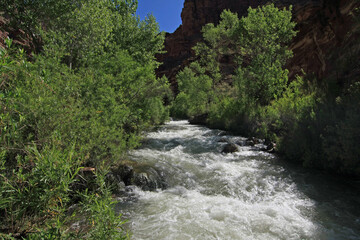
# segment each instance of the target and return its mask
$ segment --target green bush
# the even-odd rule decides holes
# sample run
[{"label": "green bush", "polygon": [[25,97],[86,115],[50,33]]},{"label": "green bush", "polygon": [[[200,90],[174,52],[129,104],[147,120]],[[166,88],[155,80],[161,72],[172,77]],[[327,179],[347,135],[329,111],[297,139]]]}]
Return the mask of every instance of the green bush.
[{"label": "green bush", "polygon": [[[155,59],[155,54],[161,52],[165,35],[161,33],[155,20],[151,15],[142,22],[135,16],[137,1],[91,1],[74,1],[64,4],[52,2],[47,3],[20,1],[6,1],[5,10],[12,24],[22,20],[29,25],[26,32],[42,40],[42,53],[33,53],[30,61],[24,55],[24,51],[17,51],[8,39],[6,49],[0,48],[0,74],[1,78],[0,93],[0,140],[1,166],[0,232],[4,233],[2,237],[10,237],[14,233],[32,239],[53,239],[80,238],[105,239],[109,238],[124,239],[126,235],[121,228],[122,222],[119,216],[113,211],[111,194],[104,184],[105,166],[111,166],[121,159],[128,150],[139,145],[142,133],[155,125],[163,123],[168,117],[168,109],[163,106],[163,97],[169,93],[167,78],[156,79],[155,70],[159,64]],[[81,167],[92,167],[96,169],[94,186],[88,186],[89,190],[84,192],[75,192],[71,186],[76,185],[75,177]],[[89,220],[82,232],[69,231],[70,224],[83,216]],[[81,208],[77,210],[74,216],[67,216],[66,209],[80,199]],[[45,14],[37,14],[43,10]],[[57,9],[64,7],[65,11]]]},{"label": "green bush", "polygon": [[273,137],[278,138],[290,133],[296,126],[300,119],[308,109],[312,109],[315,104],[315,97],[316,89],[310,89],[310,86],[306,86],[303,81],[303,77],[297,77],[297,79],[291,82],[284,92],[282,96],[276,100],[272,101],[270,105],[262,108],[262,112],[260,115],[261,120],[264,126],[266,126],[267,130],[263,130],[263,134],[268,138],[272,140],[279,140]]},{"label": "green bush", "polygon": [[106,184],[105,179],[106,171],[97,174],[96,180],[98,188],[96,192],[92,193],[86,192],[82,194],[82,214],[86,216],[88,223],[91,228],[87,231],[85,235],[86,239],[113,239],[122,240],[129,239],[129,235],[124,230],[122,226],[125,222],[121,219],[121,215],[117,214],[114,209],[114,204],[116,204],[112,197],[112,194],[109,188]]},{"label": "green bush", "polygon": [[[94,176],[96,180],[95,185],[92,191],[76,192],[72,189],[77,180],[76,176],[81,169],[82,156],[77,155],[73,147],[67,150],[57,146],[60,139],[53,138],[51,146],[44,146],[41,152],[34,146],[27,149],[28,154],[24,157],[17,156],[16,168],[12,170],[5,167],[6,163],[6,151],[1,152],[0,163],[0,221],[2,225],[1,231],[6,234],[1,237],[10,239],[15,234],[21,234],[28,239],[122,239],[128,239],[127,233],[122,228],[123,221],[113,208],[114,202],[110,189],[105,182],[105,176],[107,172],[104,168],[98,170]],[[86,217],[87,223],[78,231],[69,231],[69,225]],[[80,207],[72,214],[68,214],[68,210],[76,198],[81,198]]]},{"label": "green bush", "polygon": [[212,95],[212,85],[213,81],[209,76],[205,74],[205,68],[201,66],[198,62],[194,62],[188,67],[181,71],[177,74],[177,78],[179,89],[181,92],[178,98],[174,100],[173,112],[179,117],[184,116],[188,117],[196,115],[200,115],[207,112],[209,105],[209,101]]},{"label": "green bush", "polygon": [[44,146],[40,153],[35,146],[25,149],[29,153],[24,157],[18,155],[17,159],[16,168],[12,170],[5,168],[6,160],[5,156],[6,152],[2,152],[0,177],[2,178],[0,187],[1,191],[0,210],[3,214],[1,220],[5,231],[13,233],[19,233],[43,227],[49,222],[56,220],[62,222],[66,221],[65,211],[70,201],[70,185],[75,181],[75,177],[80,169],[80,162],[74,154],[74,149],[64,150],[54,146]]},{"label": "green bush", "polygon": [[322,94],[315,93],[299,100],[300,111],[293,115],[293,123],[288,125],[288,131],[284,131],[286,125],[279,126],[282,131],[279,149],[280,153],[289,160],[301,162],[305,167],[314,167],[350,176],[359,176],[360,172],[359,163],[360,152],[354,143],[358,141],[360,115],[358,102],[360,96],[357,82],[354,82],[351,86],[339,96],[334,99],[326,88],[321,89]]}]

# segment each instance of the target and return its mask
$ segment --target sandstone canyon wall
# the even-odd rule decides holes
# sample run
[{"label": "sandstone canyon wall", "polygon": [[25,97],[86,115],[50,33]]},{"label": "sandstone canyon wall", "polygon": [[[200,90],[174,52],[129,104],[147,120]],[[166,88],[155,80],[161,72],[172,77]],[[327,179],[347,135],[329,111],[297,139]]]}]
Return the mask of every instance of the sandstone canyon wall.
[{"label": "sandstone canyon wall", "polygon": [[[333,66],[329,60],[329,54],[335,49],[343,45],[349,31],[353,28],[351,12],[360,5],[358,0],[280,0],[276,2],[279,7],[283,7],[293,5],[293,17],[297,24],[298,33],[289,47],[293,50],[294,56],[288,63],[287,67],[290,71],[290,79],[303,70],[307,73],[314,74],[319,78],[324,77]],[[166,33],[165,46],[166,53],[157,56],[159,61],[164,62],[157,71],[158,76],[166,75],[170,81],[174,90],[177,89],[175,78],[177,72],[194,60],[194,55],[192,48],[196,43],[202,39],[201,34],[201,28],[207,23],[218,23],[220,14],[224,9],[228,9],[242,16],[246,15],[249,6],[254,7],[265,4],[270,1],[266,0],[185,0],[184,7],[181,14],[182,23],[174,33],[170,34]]]}]

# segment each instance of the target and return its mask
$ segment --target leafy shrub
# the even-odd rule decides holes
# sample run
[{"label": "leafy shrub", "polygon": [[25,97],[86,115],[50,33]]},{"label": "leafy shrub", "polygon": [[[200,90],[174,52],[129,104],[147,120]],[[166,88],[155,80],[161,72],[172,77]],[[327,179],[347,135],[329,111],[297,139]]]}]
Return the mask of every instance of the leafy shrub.
[{"label": "leafy shrub", "polygon": [[[261,115],[261,120],[268,130],[262,132],[268,138],[274,140],[279,140],[277,139],[273,139],[275,135],[277,138],[290,133],[296,126],[296,125],[304,114],[304,111],[309,111],[307,110],[312,108],[315,104],[315,95],[316,91],[313,87],[305,85],[303,81],[303,77],[297,77],[297,79],[291,82],[284,92],[282,96],[276,100],[272,101],[271,104],[263,108],[262,107],[263,111]],[[271,136],[269,135],[274,134]]]},{"label": "leafy shrub", "polygon": [[106,171],[97,174],[96,180],[98,188],[96,192],[92,193],[86,192],[82,194],[83,199],[82,202],[82,213],[86,216],[89,226],[91,226],[90,230],[85,234],[86,238],[93,239],[116,239],[121,240],[128,239],[129,235],[123,230],[122,226],[125,222],[121,219],[121,215],[117,214],[113,208],[116,203],[112,198],[112,194],[105,182]]},{"label": "leafy shrub", "polygon": [[[154,18],[150,16],[144,21],[140,21],[134,14],[136,10],[136,1],[72,1],[63,5],[68,10],[57,12],[54,16],[37,14],[40,10],[51,11],[62,6],[60,3],[38,4],[39,2],[7,1],[6,10],[13,23],[19,20],[27,22],[30,28],[25,30],[42,40],[42,53],[32,55],[32,61],[28,61],[23,51],[18,52],[11,47],[11,41],[7,39],[8,47],[0,50],[0,73],[1,77],[0,94],[1,119],[0,124],[1,181],[0,220],[1,232],[10,233],[5,237],[15,234],[34,239],[59,238],[113,238],[122,239],[126,237],[121,227],[122,221],[113,210],[111,194],[104,184],[105,166],[110,166],[123,157],[127,150],[139,145],[142,133],[155,125],[164,122],[168,116],[168,109],[162,105],[163,97],[169,92],[166,78],[157,79],[154,71],[158,64],[155,60],[155,54],[161,51],[164,38]],[[74,184],[77,173],[81,167],[92,167],[96,169],[94,177],[97,181],[87,192],[74,192],[70,186]],[[68,226],[82,214],[89,218],[89,222],[81,232],[70,231]],[[68,216],[65,211],[79,199],[82,199],[81,207],[74,216]],[[43,21],[47,23],[45,28],[41,28]],[[23,14],[28,12],[29,19]],[[19,10],[19,16],[13,13]]]},{"label": "leafy shrub", "polygon": [[74,149],[64,150],[57,148],[54,146],[45,146],[40,153],[36,147],[30,147],[27,149],[28,153],[24,158],[18,155],[17,160],[16,169],[10,170],[5,168],[5,162],[4,151],[1,160],[1,170],[0,175],[2,179],[0,187],[1,191],[1,198],[0,211],[4,213],[1,219],[3,226],[8,228],[3,230],[15,233],[19,233],[29,231],[29,228],[34,230],[43,226],[50,219],[55,219],[62,222],[66,221],[65,211],[70,201],[69,195],[70,191],[70,185],[75,181],[75,177],[80,169],[79,165],[79,161],[74,155]]},{"label": "leafy shrub", "polygon": [[[212,79],[205,74],[205,69],[199,63],[195,62],[190,65],[190,67],[187,67],[182,71],[178,73],[177,78],[178,83],[180,92],[183,92],[179,99],[174,101],[174,109],[179,108],[179,113],[185,112],[183,113],[188,117],[190,116],[199,115],[207,112],[208,105],[212,90]],[[179,106],[175,105],[179,104]]]}]

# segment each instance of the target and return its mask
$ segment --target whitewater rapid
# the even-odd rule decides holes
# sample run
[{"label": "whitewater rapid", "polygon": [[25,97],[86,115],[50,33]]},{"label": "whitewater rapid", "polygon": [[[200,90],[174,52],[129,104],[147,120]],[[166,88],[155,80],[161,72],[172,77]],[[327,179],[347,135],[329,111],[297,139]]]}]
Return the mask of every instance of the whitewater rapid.
[{"label": "whitewater rapid", "polygon": [[131,160],[153,166],[163,174],[167,188],[154,191],[143,191],[138,188],[133,188],[134,199],[118,204],[118,211],[128,220],[126,227],[132,234],[132,239],[167,239],[172,240],[197,239],[236,239],[253,240],[290,239],[351,240],[360,239],[360,202],[359,189],[347,183],[338,183],[329,176],[295,167],[281,161],[274,155],[261,150],[262,145],[248,146],[238,146],[239,152],[226,154],[221,152],[226,142],[240,143],[246,140],[242,137],[226,135],[223,131],[209,129],[205,127],[191,125],[186,121],[171,121],[156,131],[148,134],[144,146],[130,153]]}]

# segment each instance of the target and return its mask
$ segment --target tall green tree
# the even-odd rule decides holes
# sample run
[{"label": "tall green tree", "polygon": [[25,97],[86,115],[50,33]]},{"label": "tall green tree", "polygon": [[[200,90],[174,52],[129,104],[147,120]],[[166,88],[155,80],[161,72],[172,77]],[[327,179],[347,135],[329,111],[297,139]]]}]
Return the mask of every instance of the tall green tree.
[{"label": "tall green tree", "polygon": [[264,105],[269,104],[271,100],[276,99],[281,96],[287,85],[288,77],[288,70],[284,69],[285,61],[292,56],[292,52],[288,49],[286,44],[289,43],[296,33],[294,29],[295,23],[291,21],[292,16],[291,9],[287,10],[280,10],[272,4],[256,9],[249,9],[247,18],[243,18],[239,30],[236,30],[241,34],[238,38],[242,40],[242,58],[239,63],[240,66],[237,75],[237,83],[241,97],[247,97],[253,99],[257,104]]},{"label": "tall green tree", "polygon": [[[206,100],[209,106],[206,111],[210,111],[210,116],[215,111],[221,111],[229,117],[235,118],[239,115],[250,115],[256,108],[268,105],[271,101],[280,97],[287,86],[288,80],[288,72],[284,67],[286,61],[293,55],[286,45],[295,35],[295,23],[291,21],[291,8],[279,10],[272,3],[255,9],[249,8],[247,16],[239,19],[238,15],[226,10],[220,15],[221,19],[218,25],[208,24],[202,28],[204,42],[198,44],[194,49],[197,55],[198,59],[196,64],[204,68],[204,72],[199,74],[209,77],[212,81],[213,97]],[[191,84],[182,84],[187,81],[179,74],[179,82],[181,98],[187,101],[190,109],[194,102],[190,96]],[[222,58],[235,65],[235,69],[226,69],[221,66]],[[219,109],[215,105],[227,105],[231,113]],[[194,76],[189,76],[193,81],[197,81]],[[198,86],[194,82],[192,86]]]}]

